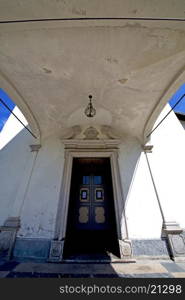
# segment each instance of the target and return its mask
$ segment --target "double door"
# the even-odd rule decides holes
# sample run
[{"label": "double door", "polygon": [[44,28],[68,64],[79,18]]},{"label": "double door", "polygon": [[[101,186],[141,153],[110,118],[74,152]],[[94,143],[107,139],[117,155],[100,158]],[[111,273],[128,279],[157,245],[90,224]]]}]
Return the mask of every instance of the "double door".
[{"label": "double door", "polygon": [[89,173],[79,175],[80,182],[79,183],[79,188],[77,188],[76,203],[76,209],[77,213],[75,217],[76,224],[76,228],[80,230],[104,230],[108,229],[109,225],[109,216],[108,201],[108,197],[105,179],[105,175],[101,172],[95,172],[94,170],[94,174],[89,172]]},{"label": "double door", "polygon": [[115,215],[113,194],[111,172],[110,163],[109,159],[103,158],[92,158],[94,159],[86,158],[76,158],[73,162],[70,196],[66,237],[65,248],[64,248],[66,255],[78,253],[104,253],[109,250],[113,252],[113,248],[117,248],[117,236]]}]

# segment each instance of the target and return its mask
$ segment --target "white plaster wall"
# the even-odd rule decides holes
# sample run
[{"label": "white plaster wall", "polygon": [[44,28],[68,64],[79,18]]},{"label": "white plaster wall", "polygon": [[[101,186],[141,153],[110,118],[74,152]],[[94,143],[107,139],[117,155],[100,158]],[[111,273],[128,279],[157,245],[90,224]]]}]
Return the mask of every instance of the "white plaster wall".
[{"label": "white plaster wall", "polygon": [[[13,114],[12,113],[9,117],[2,130],[0,133],[0,150],[8,144],[20,131],[24,128],[22,124],[15,118]],[[24,116],[17,106],[13,109],[13,113],[22,121],[25,126],[27,126],[28,123]]]},{"label": "white plaster wall", "polygon": [[[12,114],[0,134],[0,145],[1,149],[0,154],[0,225],[3,225],[4,221],[10,216],[21,217],[21,228],[18,233],[18,237],[41,238],[52,238],[54,233],[56,216],[60,192],[64,160],[64,149],[60,140],[53,138],[43,141],[41,149],[37,152],[30,152],[30,145],[38,143],[15,118]],[[15,114],[26,124],[28,123],[17,107],[14,110]]]},{"label": "white plaster wall", "polygon": [[[185,148],[185,138],[184,129],[174,113],[172,112],[162,124],[152,135],[151,142],[154,146],[152,154],[148,153],[148,156],[164,214],[166,221],[176,221],[185,229],[185,220],[184,213],[185,209],[184,192],[184,180],[185,158],[184,152]],[[125,207],[129,238],[134,239],[155,239],[161,237],[162,219],[157,200],[152,183],[146,161],[145,154],[142,152],[137,165],[135,162],[136,156],[140,156],[139,144],[134,146],[127,142],[127,145],[122,145],[119,161],[122,184],[125,191],[125,199],[126,203]],[[161,118],[171,109],[167,104],[156,122],[157,125]],[[130,165],[135,164],[135,171],[130,172]],[[138,151],[138,155],[134,154],[134,151]],[[127,194],[129,183],[131,186]]]},{"label": "white plaster wall", "polygon": [[25,199],[25,200],[22,206],[21,215],[21,228],[18,233],[18,237],[41,238],[53,238],[54,234],[56,217],[61,186],[63,169],[64,161],[64,149],[60,140],[54,138],[50,138],[43,142],[42,146],[37,155],[35,162],[34,167]]},{"label": "white plaster wall", "polygon": [[[154,132],[151,140],[154,145],[154,151],[149,157],[159,194],[166,221],[174,221],[179,222],[182,228],[185,228],[185,214],[184,216],[185,208],[184,179],[185,161],[185,136],[184,129],[174,113],[172,112],[159,128],[159,129]],[[157,122],[170,110],[170,106],[168,104],[161,114]]]},{"label": "white plaster wall", "polygon": [[119,155],[119,162],[121,178],[125,203],[126,218],[129,238],[136,239],[159,238],[161,233],[161,224],[162,220],[153,188],[144,153],[141,153],[141,146],[138,140],[130,139],[125,139],[123,143],[120,148]]},{"label": "white plaster wall", "polygon": [[[13,115],[11,115],[5,125],[0,135],[0,195],[0,225],[2,225],[8,216],[14,216],[13,209],[15,202],[19,203],[22,199],[23,194],[20,193],[20,187],[21,189],[23,179],[28,171],[28,167],[32,164],[33,155],[30,151],[29,145],[33,143],[33,138],[26,130],[22,130],[23,126],[17,121]],[[14,111],[19,117],[27,123],[24,117],[21,113],[18,108],[15,108]]]},{"label": "white plaster wall", "polygon": [[162,219],[159,208],[157,200],[152,183],[144,153],[142,153],[138,163],[137,168],[135,173],[130,191],[127,198],[126,207],[126,216],[128,228],[129,237],[133,239],[155,239],[160,238],[161,234],[162,223]]}]

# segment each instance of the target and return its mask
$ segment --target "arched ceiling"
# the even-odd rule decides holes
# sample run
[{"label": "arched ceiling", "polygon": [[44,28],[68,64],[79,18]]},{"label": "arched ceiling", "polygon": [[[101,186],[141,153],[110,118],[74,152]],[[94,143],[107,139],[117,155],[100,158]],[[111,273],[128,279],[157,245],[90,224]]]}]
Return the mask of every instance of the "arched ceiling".
[{"label": "arched ceiling", "polygon": [[[0,1],[0,30],[0,72],[12,88],[15,88],[19,96],[15,99],[10,95],[26,116],[29,110],[30,127],[34,124],[35,133],[36,123],[43,138],[49,135],[61,136],[70,126],[81,125],[109,125],[122,135],[126,134],[137,137],[142,142],[145,128],[157,108],[158,112],[166,104],[162,100],[168,90],[183,72],[185,65],[185,22],[181,21],[122,20],[102,20],[89,20],[85,18],[117,18],[125,17],[144,18],[177,18],[181,19],[185,17],[185,1],[152,1],[123,1],[114,0],[92,1],[61,1],[51,1],[43,0],[26,2],[21,0],[10,1]],[[96,116],[89,120],[84,114],[84,110],[88,103],[88,94],[92,94],[97,112]],[[3,21],[17,20],[40,19],[43,18],[68,18],[68,20],[17,23],[7,23]],[[0,85],[9,93],[9,88],[4,88],[0,79]],[[69,20],[71,18],[82,18],[82,20]],[[164,3],[168,4],[168,10]]]}]

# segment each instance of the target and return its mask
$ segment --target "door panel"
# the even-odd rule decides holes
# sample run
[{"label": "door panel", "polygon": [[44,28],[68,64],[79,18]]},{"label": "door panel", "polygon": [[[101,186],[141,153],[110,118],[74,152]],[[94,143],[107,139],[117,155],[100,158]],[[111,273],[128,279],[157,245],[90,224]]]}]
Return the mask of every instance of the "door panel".
[{"label": "door panel", "polygon": [[106,230],[108,227],[108,207],[106,201],[107,196],[105,182],[103,174],[99,175],[90,174],[88,175],[84,175],[80,176],[79,192],[76,196],[75,200],[78,213],[76,221],[75,227],[80,230]]}]

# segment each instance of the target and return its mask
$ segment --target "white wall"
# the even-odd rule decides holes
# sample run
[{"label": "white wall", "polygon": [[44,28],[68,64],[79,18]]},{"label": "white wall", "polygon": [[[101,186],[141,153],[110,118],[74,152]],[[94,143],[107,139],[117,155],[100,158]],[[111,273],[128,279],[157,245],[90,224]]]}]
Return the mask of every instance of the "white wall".
[{"label": "white wall", "polygon": [[159,238],[161,233],[161,223],[162,221],[156,198],[150,176],[145,156],[143,152],[141,153],[142,149],[140,144],[138,140],[132,139],[125,139],[122,144],[120,148],[119,155],[119,162],[121,178],[125,203],[126,218],[128,229],[129,238],[136,239],[155,238]]},{"label": "white wall", "polygon": [[126,206],[126,217],[128,226],[129,238],[136,239],[153,239],[160,238],[162,225],[162,220],[158,204],[152,183],[144,153],[142,153],[138,163],[137,169],[134,176],[131,189],[127,199]]},{"label": "white wall", "polygon": [[[4,147],[24,128],[22,124],[17,120],[13,114],[12,113],[9,117],[2,130],[0,133],[0,151]],[[21,111],[20,111],[18,107],[16,107],[13,109],[13,113],[22,121],[25,126],[27,126],[28,123]]]},{"label": "white wall", "polygon": [[[17,235],[21,237],[52,238],[54,233],[56,215],[60,192],[64,160],[64,150],[61,141],[54,138],[51,138],[43,142],[39,152],[31,152],[30,145],[38,143],[22,126],[11,114],[0,135],[0,144],[1,148],[0,155],[0,225],[3,225],[4,221],[10,216],[21,217],[21,228]],[[26,125],[27,123],[20,111],[16,107],[14,111]]]},{"label": "white wall", "polygon": [[[168,117],[152,135],[151,142],[154,146],[152,154],[148,153],[148,156],[158,192],[166,222],[167,221],[175,221],[185,228],[185,219],[184,214],[185,208],[184,191],[185,147],[185,136],[183,128],[173,111]],[[126,214],[128,227],[129,237],[135,239],[144,239],[161,238],[162,219],[157,200],[151,180],[144,153],[142,153],[135,171],[129,193],[126,197]],[[124,151],[122,153],[122,158],[120,163],[123,186],[127,186],[125,183],[126,171],[124,165],[124,161],[133,161],[132,155],[128,150],[126,155]],[[155,126],[170,109],[169,104],[164,109],[156,122]]]},{"label": "white wall", "polygon": [[64,149],[60,140],[50,138],[42,143],[42,146],[38,153],[36,158],[34,167],[27,192],[24,203],[22,206],[21,215],[21,228],[18,233],[18,237],[41,238],[53,238],[54,234],[55,227],[55,223],[62,180],[63,167],[64,163]]},{"label": "white wall", "polygon": [[29,145],[33,143],[33,139],[28,132],[24,129],[13,139],[0,151],[0,223],[2,226],[4,222],[8,216],[12,216],[13,211],[12,210],[15,202],[19,197],[21,202],[22,201],[21,197],[20,190],[22,186],[23,179],[28,171],[28,167],[32,164],[33,155],[30,151]]},{"label": "white wall", "polygon": [[[165,217],[167,221],[173,221],[179,222],[183,229],[185,226],[185,217],[184,213],[185,209],[184,178],[185,162],[185,134],[184,129],[174,113],[171,113],[168,117],[159,128],[159,129],[154,132],[152,136],[152,142],[154,145],[154,149],[153,154],[149,156],[159,194]],[[163,117],[170,109],[168,104],[163,111],[159,119]]]}]

